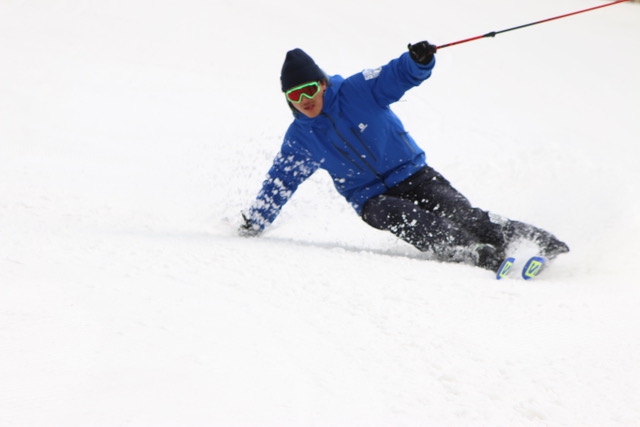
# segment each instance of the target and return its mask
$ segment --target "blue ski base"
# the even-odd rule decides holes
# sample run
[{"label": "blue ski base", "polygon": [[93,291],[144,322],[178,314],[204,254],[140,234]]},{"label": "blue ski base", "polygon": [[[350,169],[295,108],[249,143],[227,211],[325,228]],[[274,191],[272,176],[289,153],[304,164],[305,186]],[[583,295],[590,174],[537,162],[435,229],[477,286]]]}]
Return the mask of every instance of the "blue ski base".
[{"label": "blue ski base", "polygon": [[[523,267],[521,275],[523,279],[528,280],[532,279],[539,275],[545,266],[547,262],[546,258],[539,256],[534,256],[529,258]],[[508,276],[515,262],[515,257],[507,257],[496,272],[496,279],[500,280]]]}]

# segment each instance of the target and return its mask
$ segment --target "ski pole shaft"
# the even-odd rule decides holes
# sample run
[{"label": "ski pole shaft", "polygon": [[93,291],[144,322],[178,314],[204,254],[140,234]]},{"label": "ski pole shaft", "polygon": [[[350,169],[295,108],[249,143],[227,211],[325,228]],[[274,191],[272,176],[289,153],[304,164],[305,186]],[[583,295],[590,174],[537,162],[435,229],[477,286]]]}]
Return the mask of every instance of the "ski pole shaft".
[{"label": "ski pole shaft", "polygon": [[520,29],[531,26],[555,20],[586,12],[622,3],[627,2],[632,0],[617,0],[606,4],[585,9],[565,14],[518,26],[498,31],[493,31],[486,34],[465,39],[443,45],[437,46],[437,50],[444,48],[485,38],[494,37],[499,34]]}]

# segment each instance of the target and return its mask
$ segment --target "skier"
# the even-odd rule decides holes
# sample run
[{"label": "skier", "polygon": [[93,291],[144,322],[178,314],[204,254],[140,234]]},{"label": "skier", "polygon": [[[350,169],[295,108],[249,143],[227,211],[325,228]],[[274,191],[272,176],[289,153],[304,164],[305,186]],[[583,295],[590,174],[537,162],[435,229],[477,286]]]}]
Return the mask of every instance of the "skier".
[{"label": "skier", "polygon": [[376,69],[368,69],[347,78],[326,75],[310,56],[299,48],[287,52],[281,71],[281,88],[295,118],[285,134],[283,143],[255,201],[250,208],[242,213],[244,221],[239,230],[242,236],[257,236],[272,223],[299,185],[320,168],[329,173],[338,192],[346,199],[365,222],[376,229],[387,230],[439,261],[466,263],[495,271],[500,265],[511,243],[521,239],[532,241],[539,246],[540,254],[550,259],[569,250],[568,246],[549,233],[531,225],[501,217],[475,207],[440,174],[426,163],[425,153],[410,136],[389,106],[400,99],[406,91],[428,79],[435,65],[436,46],[423,41],[408,45],[408,52]]}]

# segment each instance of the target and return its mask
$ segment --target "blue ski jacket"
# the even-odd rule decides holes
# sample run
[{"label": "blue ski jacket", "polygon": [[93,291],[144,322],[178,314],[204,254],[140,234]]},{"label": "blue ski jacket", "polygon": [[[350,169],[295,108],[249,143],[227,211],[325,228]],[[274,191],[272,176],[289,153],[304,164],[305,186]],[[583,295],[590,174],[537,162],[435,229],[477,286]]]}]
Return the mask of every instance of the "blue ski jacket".
[{"label": "blue ski jacket", "polygon": [[360,215],[366,201],[385,192],[426,166],[426,155],[404,128],[400,120],[391,110],[389,105],[399,100],[408,89],[417,86],[429,77],[435,65],[435,57],[429,64],[423,65],[416,63],[407,52],[378,69],[368,69],[344,79],[339,75],[331,76],[323,99],[323,108],[320,115],[312,119],[298,113],[286,132],[283,143],[255,201],[245,216],[255,226],[263,229],[273,222],[282,208],[300,185],[319,168],[326,170],[332,178],[336,189]]}]

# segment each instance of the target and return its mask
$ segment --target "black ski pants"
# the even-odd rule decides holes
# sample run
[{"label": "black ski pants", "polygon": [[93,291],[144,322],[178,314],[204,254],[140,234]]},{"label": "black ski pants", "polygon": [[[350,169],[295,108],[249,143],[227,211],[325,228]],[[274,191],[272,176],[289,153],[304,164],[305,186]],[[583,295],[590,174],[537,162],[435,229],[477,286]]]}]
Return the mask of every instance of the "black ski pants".
[{"label": "black ski pants", "polygon": [[468,199],[459,192],[440,174],[432,168],[427,166],[412,176],[381,195],[374,197],[366,202],[363,208],[362,217],[365,222],[375,228],[389,231],[422,251],[438,252],[442,247],[467,246],[476,243],[493,244],[499,251],[504,251],[507,243],[504,225],[493,221],[488,212],[472,206]]}]

